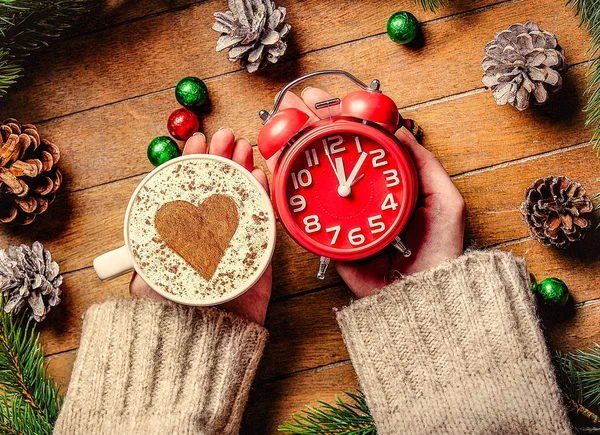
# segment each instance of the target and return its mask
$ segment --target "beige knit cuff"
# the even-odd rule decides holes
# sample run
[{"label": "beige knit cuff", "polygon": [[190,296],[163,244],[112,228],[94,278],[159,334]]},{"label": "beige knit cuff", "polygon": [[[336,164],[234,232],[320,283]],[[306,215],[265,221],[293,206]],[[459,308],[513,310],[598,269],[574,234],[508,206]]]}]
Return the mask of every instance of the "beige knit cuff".
[{"label": "beige knit cuff", "polygon": [[267,333],[263,327],[217,309],[201,309],[143,299],[122,299],[91,307],[86,314],[80,347],[65,402],[54,433],[67,435],[124,434],[132,435],[217,433],[222,434],[237,433],[252,381],[266,341]]},{"label": "beige knit cuff", "polygon": [[547,349],[538,323],[528,275],[524,262],[507,253],[494,252],[473,252],[424,272],[412,275],[383,289],[377,294],[358,301],[338,312],[337,317],[354,366],[381,435],[400,434],[571,434],[572,430],[564,410]]}]

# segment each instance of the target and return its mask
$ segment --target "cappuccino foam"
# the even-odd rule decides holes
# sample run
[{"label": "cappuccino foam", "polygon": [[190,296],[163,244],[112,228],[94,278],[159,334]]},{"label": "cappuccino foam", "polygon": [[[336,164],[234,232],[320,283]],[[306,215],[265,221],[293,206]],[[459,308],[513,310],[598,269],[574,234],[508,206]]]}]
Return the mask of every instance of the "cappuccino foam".
[{"label": "cappuccino foam", "polygon": [[[220,161],[193,159],[166,166],[146,181],[133,201],[129,221],[129,239],[135,261],[144,272],[149,280],[167,292],[192,301],[224,296],[247,284],[256,274],[266,252],[272,230],[268,212],[263,202],[263,198],[253,183],[239,170]],[[239,225],[211,279],[206,280],[162,240],[156,229],[154,220],[157,210],[166,203],[173,201],[186,201],[197,206],[213,194],[229,195],[238,207]]]}]

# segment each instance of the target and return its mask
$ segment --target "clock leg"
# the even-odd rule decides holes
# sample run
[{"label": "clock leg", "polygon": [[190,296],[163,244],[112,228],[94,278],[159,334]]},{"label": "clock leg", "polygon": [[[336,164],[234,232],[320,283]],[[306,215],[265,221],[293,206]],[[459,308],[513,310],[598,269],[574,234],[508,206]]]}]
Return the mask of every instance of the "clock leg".
[{"label": "clock leg", "polygon": [[398,236],[393,240],[392,244],[397,250],[401,252],[404,257],[408,257],[411,256],[411,251],[405,246],[403,242],[399,236]]},{"label": "clock leg", "polygon": [[319,262],[319,267],[317,275],[317,279],[322,280],[326,279],[325,278],[326,272],[330,262],[330,258],[322,256],[321,255]]}]

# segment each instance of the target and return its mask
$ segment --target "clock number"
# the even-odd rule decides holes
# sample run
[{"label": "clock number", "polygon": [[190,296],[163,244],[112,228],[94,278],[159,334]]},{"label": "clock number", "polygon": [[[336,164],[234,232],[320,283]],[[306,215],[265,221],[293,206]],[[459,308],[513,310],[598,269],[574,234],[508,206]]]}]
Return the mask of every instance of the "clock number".
[{"label": "clock number", "polygon": [[305,226],[305,232],[308,233],[312,233],[317,232],[321,230],[321,225],[319,222],[319,217],[316,215],[309,215],[311,216],[306,216],[303,220],[303,222]]},{"label": "clock number", "polygon": [[399,205],[395,202],[394,197],[392,193],[389,193],[386,197],[382,205],[381,206],[381,210],[389,210],[387,209],[396,210],[397,206]]},{"label": "clock number", "polygon": [[355,246],[359,246],[365,242],[365,237],[364,235],[360,233],[361,229],[360,226],[349,231],[348,236],[349,243]]},{"label": "clock number", "polygon": [[310,172],[306,169],[301,169],[303,170],[298,171],[297,176],[295,172],[291,174],[293,184],[295,189],[298,190],[300,186],[303,187],[309,187],[312,183],[312,177]]},{"label": "clock number", "polygon": [[[342,136],[338,135],[321,140],[322,141],[326,154],[328,153],[331,155],[346,151],[346,147],[342,146],[343,142]],[[328,144],[329,141],[329,146]]]},{"label": "clock number", "polygon": [[334,232],[332,239],[330,244],[333,245],[335,244],[338,238],[339,234],[341,230],[341,226],[339,225],[325,229],[327,233],[332,232]]},{"label": "clock number", "polygon": [[394,169],[389,170],[383,171],[383,174],[387,177],[385,178],[388,183],[386,185],[388,188],[396,186],[400,184],[400,180],[398,176],[398,172]]},{"label": "clock number", "polygon": [[289,202],[290,206],[294,207],[296,207],[291,210],[295,213],[297,213],[303,211],[306,207],[306,202],[305,198],[301,195],[295,195],[291,197],[290,196]]},{"label": "clock number", "polygon": [[387,165],[389,163],[385,160],[383,160],[385,156],[385,151],[382,149],[374,149],[369,152],[369,154],[374,156],[372,160],[372,164],[373,168],[374,168]]},{"label": "clock number", "polygon": [[362,148],[359,137],[357,136],[355,136],[355,142],[357,149],[357,151],[360,155],[362,152]]},{"label": "clock number", "polygon": [[316,150],[313,148],[309,149],[311,150],[305,150],[305,154],[308,167],[319,166],[320,163],[318,157]]},{"label": "clock number", "polygon": [[376,234],[384,231],[385,230],[385,226],[384,222],[377,222],[377,221],[382,219],[382,215],[377,215],[368,218],[369,227],[371,228],[371,232],[372,234]]}]

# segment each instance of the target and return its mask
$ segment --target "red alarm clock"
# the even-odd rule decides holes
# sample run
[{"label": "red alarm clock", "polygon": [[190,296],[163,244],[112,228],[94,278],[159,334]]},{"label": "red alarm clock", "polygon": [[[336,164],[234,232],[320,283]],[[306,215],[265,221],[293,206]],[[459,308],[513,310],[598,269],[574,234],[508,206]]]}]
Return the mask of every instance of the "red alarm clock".
[{"label": "red alarm clock", "polygon": [[[418,191],[417,173],[410,154],[394,134],[401,120],[396,103],[379,90],[379,81],[375,80],[368,86],[347,72],[338,70],[326,70],[312,73],[296,79],[283,88],[270,112],[263,111],[259,114],[264,124],[258,136],[258,148],[265,159],[272,157],[276,152],[283,149],[272,177],[272,199],[281,223],[295,241],[309,251],[320,256],[318,278],[323,280],[330,259],[342,261],[359,260],[373,255],[392,245],[406,256],[411,254],[399,237],[407,225],[415,208]],[[343,75],[361,87],[341,99],[336,98],[317,103],[314,108],[319,109],[341,104],[341,116],[333,116],[307,126],[309,116],[299,109],[289,108],[277,111],[287,91],[311,77],[324,74]]]}]

